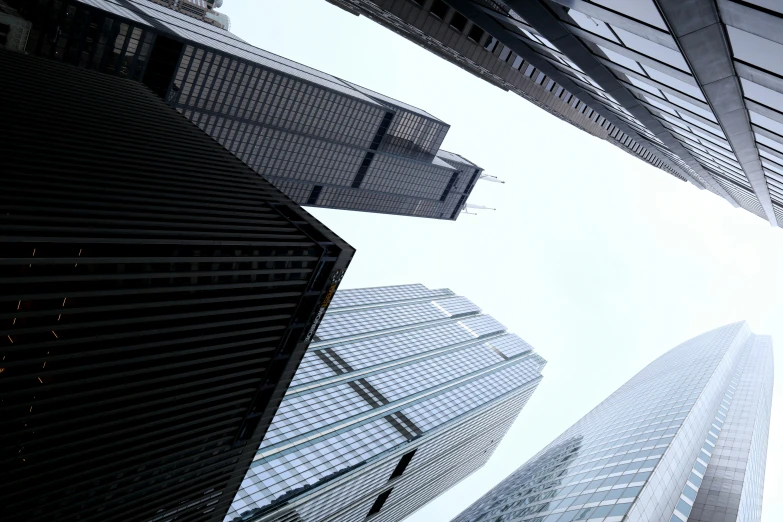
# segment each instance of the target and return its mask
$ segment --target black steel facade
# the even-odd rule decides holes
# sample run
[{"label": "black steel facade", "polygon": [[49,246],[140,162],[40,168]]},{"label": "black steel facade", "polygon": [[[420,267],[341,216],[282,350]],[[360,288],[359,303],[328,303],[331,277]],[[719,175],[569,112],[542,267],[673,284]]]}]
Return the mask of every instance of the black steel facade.
[{"label": "black steel facade", "polygon": [[0,518],[5,521],[221,521],[353,253],[353,249],[141,84],[16,53],[2,52],[0,56],[0,92],[4,108],[0,202],[0,325]]},{"label": "black steel facade", "polygon": [[424,111],[254,47],[227,32],[145,0],[47,1],[18,0],[20,14],[34,23],[26,52],[142,82],[299,204],[344,209],[456,220],[483,169],[473,165],[469,172],[444,160],[439,149],[449,125]]}]

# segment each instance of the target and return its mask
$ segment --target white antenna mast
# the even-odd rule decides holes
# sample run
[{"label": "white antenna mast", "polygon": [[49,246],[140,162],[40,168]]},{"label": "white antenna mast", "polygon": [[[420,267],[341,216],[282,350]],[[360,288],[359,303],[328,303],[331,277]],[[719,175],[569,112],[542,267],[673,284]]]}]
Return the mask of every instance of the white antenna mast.
[{"label": "white antenna mast", "polygon": [[504,184],[505,182],[501,180],[494,176],[482,173],[479,179],[483,179],[491,182]]}]

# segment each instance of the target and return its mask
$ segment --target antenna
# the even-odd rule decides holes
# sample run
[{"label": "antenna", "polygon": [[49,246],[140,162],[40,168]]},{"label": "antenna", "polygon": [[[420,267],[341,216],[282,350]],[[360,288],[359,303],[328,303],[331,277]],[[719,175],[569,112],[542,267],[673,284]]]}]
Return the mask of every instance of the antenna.
[{"label": "antenna", "polygon": [[497,177],[482,173],[479,178],[480,179],[484,179],[488,181],[504,184],[505,182],[501,180],[500,181]]}]

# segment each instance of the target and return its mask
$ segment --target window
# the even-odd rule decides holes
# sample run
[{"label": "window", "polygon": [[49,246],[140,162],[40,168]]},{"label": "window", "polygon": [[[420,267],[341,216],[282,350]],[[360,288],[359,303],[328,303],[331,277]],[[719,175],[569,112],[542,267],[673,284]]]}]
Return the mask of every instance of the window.
[{"label": "window", "polygon": [[610,512],[613,506],[609,505],[607,506],[601,506],[597,508],[596,509],[592,514],[591,516],[594,518],[600,518],[608,515]]},{"label": "window", "polygon": [[442,0],[435,0],[430,8],[430,13],[438,18],[442,20],[446,17],[449,8],[447,4]]},{"label": "window", "polygon": [[490,52],[494,52],[498,44],[498,40],[491,36],[485,41],[484,48]]},{"label": "window", "polygon": [[314,185],[306,203],[308,205],[312,205],[316,204],[319,196],[324,186],[318,185]]},{"label": "window", "polygon": [[504,47],[500,53],[499,58],[502,61],[507,61],[511,54],[511,50],[507,47]]},{"label": "window", "polygon": [[368,512],[367,517],[368,518],[377,513],[381,510],[385,502],[389,496],[392,490],[390,489],[386,491],[378,495],[378,496]]},{"label": "window", "polygon": [[415,449],[407,453],[402,456],[398,464],[394,470],[389,480],[391,480],[402,475],[415,454],[416,450]]},{"label": "window", "polygon": [[468,33],[468,38],[478,44],[483,36],[484,32],[479,26],[473,25]]},{"label": "window", "polygon": [[622,504],[617,504],[613,506],[611,512],[608,514],[611,516],[621,516],[626,514],[630,510],[631,503],[626,503]]},{"label": "window", "polygon": [[467,18],[458,12],[454,12],[449,25],[461,33],[465,28],[467,24]]},{"label": "window", "polygon": [[11,30],[10,25],[0,23],[0,45],[6,45],[7,43],[7,36],[10,34]]},{"label": "window", "polygon": [[687,517],[690,513],[691,509],[691,506],[684,501],[685,500],[680,499],[677,504],[676,509],[681,513]]}]

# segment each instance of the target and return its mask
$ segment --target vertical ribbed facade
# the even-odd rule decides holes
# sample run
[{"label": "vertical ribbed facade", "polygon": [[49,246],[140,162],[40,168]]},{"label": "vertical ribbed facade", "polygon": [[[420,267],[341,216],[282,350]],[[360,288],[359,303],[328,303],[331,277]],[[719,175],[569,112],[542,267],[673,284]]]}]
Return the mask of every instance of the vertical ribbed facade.
[{"label": "vertical ribbed facade", "polygon": [[783,68],[778,57],[783,55],[783,4],[774,1],[704,0],[635,0],[621,1],[543,0],[328,0],[353,13],[365,15],[498,86],[513,91],[584,130],[616,144],[652,164],[778,226],[783,216]]},{"label": "vertical ribbed facade", "polygon": [[364,15],[480,78],[502,89],[513,92],[562,120],[578,128],[610,143],[681,180],[687,179],[652,147],[646,146],[624,132],[578,98],[571,92],[482,28],[480,24],[472,22],[440,0],[326,0],[352,13]]},{"label": "vertical ribbed facade", "polygon": [[0,150],[0,428],[0,518],[5,522],[209,522],[223,519],[314,331],[353,253],[353,249],[140,83],[0,50],[0,94],[5,118]]},{"label": "vertical ribbed facade", "polygon": [[771,338],[759,336],[754,344],[744,355],[745,359],[733,378],[718,414],[713,429],[707,439],[715,443],[704,477],[695,497],[689,492],[693,505],[688,517],[688,522],[711,522],[715,520],[723,520],[743,522],[760,521],[761,514],[773,385],[773,358]]},{"label": "vertical ribbed facade", "polygon": [[768,437],[773,375],[771,338],[753,334],[744,321],[722,327],[686,341],[655,360],[554,441],[455,519],[459,522],[500,521],[565,522],[588,520],[598,522],[628,522],[759,521]]},{"label": "vertical ribbed facade", "polygon": [[482,170],[479,166],[457,166],[441,158],[440,147],[450,126],[425,111],[252,46],[231,33],[147,0],[54,0],[35,3],[24,1],[20,13],[34,22],[26,52],[144,82],[171,105],[300,205],[454,220],[458,217]]},{"label": "vertical ribbed facade", "polygon": [[448,290],[430,290],[420,284],[339,291],[320,325],[233,504],[226,521],[257,520],[282,522],[305,521],[361,521],[370,516],[379,521],[400,520],[484,464],[536,387],[545,361],[525,342],[464,298]]}]

